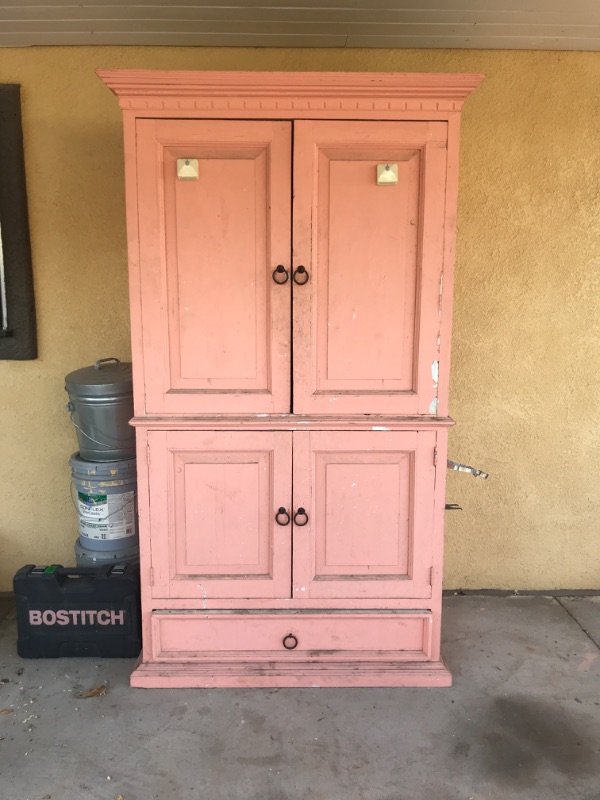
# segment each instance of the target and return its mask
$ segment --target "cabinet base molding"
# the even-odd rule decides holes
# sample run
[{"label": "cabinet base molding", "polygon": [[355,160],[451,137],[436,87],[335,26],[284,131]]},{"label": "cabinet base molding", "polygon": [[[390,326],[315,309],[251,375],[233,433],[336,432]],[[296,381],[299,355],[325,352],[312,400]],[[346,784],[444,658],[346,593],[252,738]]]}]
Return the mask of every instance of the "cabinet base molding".
[{"label": "cabinet base molding", "polygon": [[261,661],[248,661],[234,663],[230,660],[211,660],[202,663],[192,662],[167,664],[154,662],[148,663],[139,662],[131,677],[131,686],[141,688],[258,688],[277,687],[281,688],[406,687],[450,687],[452,683],[451,673],[442,661],[417,663],[346,661],[340,661],[325,663],[313,660],[309,662]]}]

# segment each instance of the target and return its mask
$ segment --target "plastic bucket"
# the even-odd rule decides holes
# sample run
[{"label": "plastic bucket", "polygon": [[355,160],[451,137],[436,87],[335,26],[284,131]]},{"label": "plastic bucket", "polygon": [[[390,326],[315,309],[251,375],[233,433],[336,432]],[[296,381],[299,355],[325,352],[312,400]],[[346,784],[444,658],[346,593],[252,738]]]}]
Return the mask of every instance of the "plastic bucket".
[{"label": "plastic bucket", "polygon": [[79,518],[80,543],[86,548],[101,551],[120,551],[138,547],[136,463],[135,459],[106,462],[92,462],[82,459],[79,453],[75,453],[69,460],[72,472],[72,484],[74,491],[74,499]]},{"label": "plastic bucket", "polygon": [[67,409],[71,414],[71,420],[76,429],[81,458],[91,461],[112,461],[135,458],[135,430],[128,424],[133,414],[133,389],[131,363],[121,363],[117,358],[101,359],[91,366],[80,369],[68,374],[65,379],[65,388],[69,395]]},{"label": "plastic bucket", "polygon": [[90,549],[81,543],[80,538],[75,541],[75,553],[77,566],[82,567],[98,567],[115,564],[139,564],[139,548],[136,546],[130,549],[114,551],[102,551]]}]

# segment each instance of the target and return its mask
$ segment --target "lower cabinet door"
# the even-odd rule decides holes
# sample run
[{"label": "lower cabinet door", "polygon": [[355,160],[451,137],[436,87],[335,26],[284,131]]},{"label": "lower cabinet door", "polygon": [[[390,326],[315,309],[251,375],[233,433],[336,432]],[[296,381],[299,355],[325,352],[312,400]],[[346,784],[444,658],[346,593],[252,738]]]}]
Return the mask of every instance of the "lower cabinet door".
[{"label": "lower cabinet door", "polygon": [[[159,598],[196,598],[200,609],[204,601],[214,598],[289,598],[291,590],[291,524],[284,524],[291,509],[292,463],[292,434],[288,432],[256,432],[150,431],[148,435],[150,458],[149,472],[151,547],[153,578],[152,596]],[[281,506],[286,512],[276,516],[276,512]]]},{"label": "lower cabinet door", "polygon": [[305,432],[294,433],[294,468],[293,595],[295,599],[319,598],[431,598],[431,578],[434,508],[436,432],[432,431],[395,431]]},{"label": "lower cabinet door", "polygon": [[158,598],[191,598],[200,610],[216,598],[313,600],[318,599],[431,598],[435,474],[434,457],[436,434],[432,431],[311,431],[289,432],[257,431],[149,431],[148,438],[150,450],[149,484],[153,597]]},{"label": "lower cabinet door", "polygon": [[394,658],[409,661],[425,660],[430,657],[432,616],[431,612],[389,611],[362,611],[351,610],[342,612],[312,612],[267,611],[263,613],[232,611],[185,613],[172,611],[154,612],[152,616],[153,658],[164,661],[230,657],[240,659],[348,658],[361,657],[365,659]]}]

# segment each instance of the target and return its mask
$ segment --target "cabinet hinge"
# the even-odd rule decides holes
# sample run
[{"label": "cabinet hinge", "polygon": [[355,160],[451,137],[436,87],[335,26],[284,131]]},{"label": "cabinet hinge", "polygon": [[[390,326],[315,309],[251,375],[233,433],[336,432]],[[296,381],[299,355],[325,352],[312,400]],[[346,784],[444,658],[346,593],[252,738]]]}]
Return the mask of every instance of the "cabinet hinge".
[{"label": "cabinet hinge", "polygon": [[433,566],[429,568],[431,569],[430,570],[429,585],[433,585],[433,574],[434,570]]},{"label": "cabinet hinge", "polygon": [[150,572],[149,577],[150,585],[153,586],[154,584],[154,572],[153,567],[150,567]]},{"label": "cabinet hinge", "polygon": [[438,452],[437,447],[434,447],[433,456],[433,464],[436,468],[437,467],[438,459]]},{"label": "cabinet hinge", "polygon": [[151,458],[150,457],[150,449],[149,444],[147,444],[146,449],[146,456],[147,464],[150,465]]}]

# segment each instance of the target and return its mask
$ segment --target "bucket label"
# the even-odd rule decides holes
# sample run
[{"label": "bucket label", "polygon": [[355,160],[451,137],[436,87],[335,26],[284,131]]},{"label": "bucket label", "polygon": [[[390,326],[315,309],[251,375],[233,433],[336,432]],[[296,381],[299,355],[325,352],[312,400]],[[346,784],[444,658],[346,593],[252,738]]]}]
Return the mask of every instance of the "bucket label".
[{"label": "bucket label", "polygon": [[135,492],[131,491],[123,493],[111,494],[88,494],[84,492],[77,492],[77,503],[79,515],[79,530],[81,535],[90,539],[103,540],[113,540],[135,535]]}]

